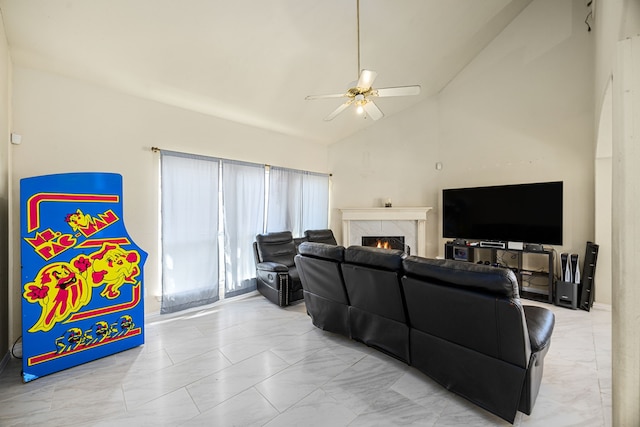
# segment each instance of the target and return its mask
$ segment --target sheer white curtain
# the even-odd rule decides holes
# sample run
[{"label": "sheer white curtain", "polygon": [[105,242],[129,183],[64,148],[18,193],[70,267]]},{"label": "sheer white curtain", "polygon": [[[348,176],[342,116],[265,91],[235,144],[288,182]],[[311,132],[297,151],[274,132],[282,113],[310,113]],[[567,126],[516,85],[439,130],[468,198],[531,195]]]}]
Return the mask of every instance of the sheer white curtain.
[{"label": "sheer white curtain", "polygon": [[328,205],[329,175],[276,167],[271,167],[269,173],[269,185],[267,227],[267,232],[289,230],[296,237],[301,237],[306,229],[323,229],[328,227]]},{"label": "sheer white curtain", "polygon": [[205,157],[161,150],[162,282],[162,295],[161,313],[169,313],[218,301],[218,282],[219,282],[217,237],[218,233],[218,206],[219,160]]},{"label": "sheer white curtain", "polygon": [[[255,265],[253,253],[253,244],[256,235],[264,231],[265,205],[265,165],[240,162],[161,150],[162,279],[163,295],[160,313],[168,313],[218,301],[220,277],[224,276],[224,298],[255,290]],[[328,175],[283,168],[272,167],[270,171],[269,206],[267,214],[267,231],[290,230],[297,238],[307,229],[319,229],[328,227],[328,200],[329,182]],[[219,206],[219,193],[222,197],[222,206]],[[222,230],[217,229],[221,218]],[[217,238],[222,234],[222,244]]]},{"label": "sheer white curtain", "polygon": [[294,237],[302,236],[302,175],[300,171],[276,167],[270,167],[269,172],[269,189],[268,200],[267,223],[266,232],[291,231]]},{"label": "sheer white curtain", "polygon": [[320,174],[309,172],[303,172],[302,202],[302,218],[303,230],[323,229],[328,228],[329,194],[329,176],[325,174]]},{"label": "sheer white curtain", "polygon": [[255,264],[253,254],[253,244],[256,235],[262,233],[264,225],[265,170],[263,165],[223,160],[222,167],[222,187],[224,238],[225,270],[225,298],[248,292],[256,288],[255,277]]}]

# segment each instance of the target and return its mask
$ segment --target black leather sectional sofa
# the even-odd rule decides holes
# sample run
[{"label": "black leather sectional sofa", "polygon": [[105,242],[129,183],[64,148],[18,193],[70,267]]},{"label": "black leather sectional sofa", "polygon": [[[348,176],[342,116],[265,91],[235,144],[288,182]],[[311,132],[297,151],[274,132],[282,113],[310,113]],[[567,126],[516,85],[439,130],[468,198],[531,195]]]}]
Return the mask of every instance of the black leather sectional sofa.
[{"label": "black leather sectional sofa", "polygon": [[376,348],[417,368],[453,392],[513,424],[517,411],[530,414],[538,394],[543,372],[544,357],[549,349],[555,317],[550,310],[535,306],[523,306],[520,302],[516,277],[511,270],[450,260],[429,259],[414,256],[406,257],[401,251],[355,246],[347,247],[307,242],[300,245],[295,261],[302,285],[306,307],[314,325],[322,329],[347,336]]}]

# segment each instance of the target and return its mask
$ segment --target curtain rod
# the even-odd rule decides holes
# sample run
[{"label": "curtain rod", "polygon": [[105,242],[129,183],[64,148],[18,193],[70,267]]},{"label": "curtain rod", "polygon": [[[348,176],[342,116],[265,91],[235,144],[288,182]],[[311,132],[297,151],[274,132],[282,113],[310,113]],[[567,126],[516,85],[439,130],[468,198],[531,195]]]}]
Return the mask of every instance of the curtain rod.
[{"label": "curtain rod", "polygon": [[[227,159],[199,154],[183,152],[180,152],[172,150],[168,150],[153,146],[152,145],[151,150],[152,152],[156,152],[165,151],[191,155],[197,156],[217,158],[223,160],[238,161],[240,160]],[[319,172],[317,172],[301,170],[297,169],[281,167],[281,168],[289,169],[294,170],[298,170],[302,172],[309,172],[313,173],[324,174],[325,173]],[[273,165],[267,164],[263,164],[265,166],[270,168]],[[331,177],[334,175],[331,173],[327,173],[326,176],[327,175]],[[249,163],[253,163],[255,162],[246,162]],[[255,163],[257,164],[261,164],[262,163]],[[280,167],[281,166],[274,166],[276,167]]]}]

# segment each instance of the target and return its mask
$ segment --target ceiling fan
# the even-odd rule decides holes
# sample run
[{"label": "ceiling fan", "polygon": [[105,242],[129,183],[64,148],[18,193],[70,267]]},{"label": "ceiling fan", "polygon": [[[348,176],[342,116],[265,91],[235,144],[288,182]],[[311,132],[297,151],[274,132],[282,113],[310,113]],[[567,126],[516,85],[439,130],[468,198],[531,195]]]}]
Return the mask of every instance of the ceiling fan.
[{"label": "ceiling fan", "polygon": [[306,97],[305,100],[310,100],[330,98],[348,98],[345,102],[323,119],[328,122],[333,119],[352,104],[356,106],[356,110],[358,114],[364,114],[365,119],[368,116],[374,120],[378,120],[384,116],[383,112],[377,107],[372,98],[379,97],[388,97],[399,96],[418,95],[421,89],[419,85],[393,87],[374,89],[372,86],[377,74],[375,71],[368,70],[360,68],[360,25],[359,8],[360,0],[356,0],[357,12],[358,54],[358,69],[359,77],[357,81],[350,84],[350,88],[345,93],[324,95],[311,95]]}]

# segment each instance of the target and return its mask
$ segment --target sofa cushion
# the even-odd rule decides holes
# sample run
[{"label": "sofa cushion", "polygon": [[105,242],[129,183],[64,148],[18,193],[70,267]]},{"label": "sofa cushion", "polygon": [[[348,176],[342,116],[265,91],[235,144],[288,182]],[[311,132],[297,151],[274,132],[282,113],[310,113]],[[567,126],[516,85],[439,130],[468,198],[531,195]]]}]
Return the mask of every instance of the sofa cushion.
[{"label": "sofa cushion", "polygon": [[402,261],[404,257],[404,252],[400,250],[388,249],[360,246],[351,246],[345,250],[345,262],[366,266],[370,266],[379,269],[397,271],[402,268]]},{"label": "sofa cushion", "polygon": [[510,298],[519,298],[518,283],[515,275],[512,270],[459,261],[436,259],[430,259],[414,256],[409,256],[402,263],[407,276],[438,281],[466,288],[475,289]]},{"label": "sofa cushion", "polygon": [[337,246],[323,243],[311,242],[303,242],[298,248],[298,254],[326,259],[338,262],[343,262],[345,249],[343,246]]}]

